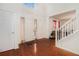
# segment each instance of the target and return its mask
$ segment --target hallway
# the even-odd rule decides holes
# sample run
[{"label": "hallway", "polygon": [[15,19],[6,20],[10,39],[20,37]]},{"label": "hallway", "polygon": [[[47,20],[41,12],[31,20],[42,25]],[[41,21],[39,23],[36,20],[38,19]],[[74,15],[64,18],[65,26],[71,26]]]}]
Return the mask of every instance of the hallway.
[{"label": "hallway", "polygon": [[62,49],[56,48],[55,45],[55,41],[53,40],[49,40],[44,38],[37,41],[37,51],[35,55],[34,50],[34,41],[21,44],[20,43],[20,48],[16,50],[13,50],[0,53],[0,56],[79,56],[77,55],[72,53],[64,50]]}]

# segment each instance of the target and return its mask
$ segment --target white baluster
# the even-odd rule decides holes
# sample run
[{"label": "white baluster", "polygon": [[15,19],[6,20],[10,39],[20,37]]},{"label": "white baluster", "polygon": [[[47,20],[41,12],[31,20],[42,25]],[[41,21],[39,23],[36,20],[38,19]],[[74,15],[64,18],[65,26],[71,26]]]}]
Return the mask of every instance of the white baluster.
[{"label": "white baluster", "polygon": [[60,28],[60,39],[62,39],[62,30]]},{"label": "white baluster", "polygon": [[65,26],[65,38],[66,36],[66,24]]},{"label": "white baluster", "polygon": [[55,39],[55,44],[57,47],[58,39],[59,41],[58,36],[57,30],[58,32],[58,28],[57,24],[58,25],[56,21],[56,26],[55,35],[56,41]]}]

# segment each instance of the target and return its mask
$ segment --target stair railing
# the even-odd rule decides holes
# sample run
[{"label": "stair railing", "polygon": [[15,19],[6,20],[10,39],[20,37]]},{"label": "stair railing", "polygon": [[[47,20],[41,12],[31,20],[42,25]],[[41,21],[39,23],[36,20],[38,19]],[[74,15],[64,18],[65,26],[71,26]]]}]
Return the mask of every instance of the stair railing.
[{"label": "stair railing", "polygon": [[61,26],[60,27],[59,29],[57,25],[59,24],[57,22],[56,26],[56,41],[63,39],[69,36],[70,35],[71,35],[78,31],[78,19],[77,21],[76,17],[73,17],[70,19]]}]

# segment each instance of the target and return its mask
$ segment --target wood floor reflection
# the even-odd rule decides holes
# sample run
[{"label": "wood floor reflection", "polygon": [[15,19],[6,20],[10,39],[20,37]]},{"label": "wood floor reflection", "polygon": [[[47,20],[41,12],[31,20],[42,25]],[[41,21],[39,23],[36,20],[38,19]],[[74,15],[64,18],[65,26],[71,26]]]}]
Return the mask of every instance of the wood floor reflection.
[{"label": "wood floor reflection", "polygon": [[19,49],[8,51],[0,53],[0,55],[5,56],[3,55],[8,56],[79,56],[75,54],[64,50],[59,48],[55,47],[55,41],[53,40],[45,39],[41,39],[37,41],[36,49],[36,53],[35,54],[34,47],[34,41],[26,43],[24,43],[20,44],[20,45]]}]

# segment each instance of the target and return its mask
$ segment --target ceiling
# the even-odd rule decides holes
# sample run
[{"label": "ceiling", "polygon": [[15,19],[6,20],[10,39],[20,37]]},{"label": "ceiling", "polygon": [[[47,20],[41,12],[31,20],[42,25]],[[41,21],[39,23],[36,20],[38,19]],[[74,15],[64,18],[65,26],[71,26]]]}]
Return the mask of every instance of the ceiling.
[{"label": "ceiling", "polygon": [[59,21],[67,20],[74,16],[75,13],[76,15],[76,11],[75,10],[71,10],[71,11],[64,12],[50,17],[53,19],[54,18],[56,20],[61,20]]}]

